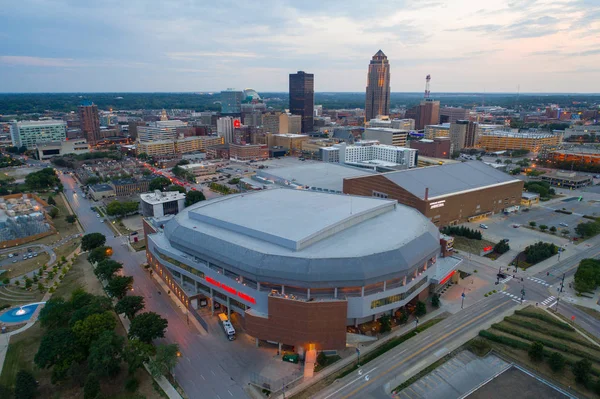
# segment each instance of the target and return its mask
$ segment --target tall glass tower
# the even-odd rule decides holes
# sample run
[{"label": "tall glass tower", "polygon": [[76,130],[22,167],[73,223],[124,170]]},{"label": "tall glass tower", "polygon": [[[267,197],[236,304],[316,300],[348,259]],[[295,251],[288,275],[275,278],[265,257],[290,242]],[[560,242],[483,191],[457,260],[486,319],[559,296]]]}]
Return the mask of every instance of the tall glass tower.
[{"label": "tall glass tower", "polygon": [[390,104],[390,74],[389,63],[386,55],[380,49],[372,58],[369,66],[366,91],[365,118],[368,121],[377,117],[377,115],[389,115]]},{"label": "tall glass tower", "polygon": [[309,133],[313,131],[314,117],[314,74],[308,74],[300,70],[298,73],[289,75],[289,106],[290,112],[294,115],[300,115],[302,118],[302,126],[301,131],[304,133]]}]

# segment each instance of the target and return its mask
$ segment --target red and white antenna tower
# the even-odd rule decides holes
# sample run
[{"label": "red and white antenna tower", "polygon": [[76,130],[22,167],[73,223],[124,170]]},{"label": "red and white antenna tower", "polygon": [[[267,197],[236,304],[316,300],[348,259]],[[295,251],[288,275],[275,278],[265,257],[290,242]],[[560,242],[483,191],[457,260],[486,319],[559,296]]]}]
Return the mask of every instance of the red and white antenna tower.
[{"label": "red and white antenna tower", "polygon": [[426,82],[424,98],[427,99],[429,98],[430,94],[430,85],[431,75],[428,74],[426,77]]}]

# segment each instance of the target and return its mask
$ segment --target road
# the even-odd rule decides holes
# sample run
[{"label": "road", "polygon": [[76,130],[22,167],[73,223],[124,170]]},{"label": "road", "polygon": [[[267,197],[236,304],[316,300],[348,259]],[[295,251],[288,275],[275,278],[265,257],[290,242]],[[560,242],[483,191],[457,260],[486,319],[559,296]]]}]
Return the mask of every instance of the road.
[{"label": "road", "polygon": [[169,321],[166,337],[158,342],[179,344],[182,357],[174,371],[176,378],[190,399],[203,398],[225,399],[230,398],[248,398],[241,385],[235,379],[247,371],[248,365],[237,359],[234,354],[225,352],[229,343],[222,334],[210,334],[202,337],[192,325],[188,325],[186,316],[166,294],[159,295],[160,287],[152,277],[140,265],[146,263],[145,252],[131,252],[123,237],[115,237],[115,233],[90,209],[94,204],[83,197],[71,175],[61,173],[60,178],[65,188],[65,194],[86,233],[97,232],[104,234],[107,238],[107,244],[113,248],[113,259],[123,263],[124,273],[134,277],[134,294],[144,296],[146,306],[145,311],[154,311]]},{"label": "road", "polygon": [[370,362],[362,368],[335,382],[330,386],[313,397],[317,399],[380,398],[389,398],[391,390],[418,371],[452,351],[477,334],[480,329],[485,328],[504,313],[518,306],[517,302],[507,296],[501,295],[493,295],[447,318],[413,338],[405,342],[383,355]]}]

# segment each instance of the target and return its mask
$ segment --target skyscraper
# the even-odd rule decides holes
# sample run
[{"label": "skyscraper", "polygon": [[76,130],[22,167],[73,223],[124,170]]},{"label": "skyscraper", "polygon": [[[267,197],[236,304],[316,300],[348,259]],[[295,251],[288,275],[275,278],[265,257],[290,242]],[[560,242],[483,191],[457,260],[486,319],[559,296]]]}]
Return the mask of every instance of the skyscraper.
[{"label": "skyscraper", "polygon": [[101,139],[100,134],[100,123],[98,109],[96,105],[91,102],[87,101],[78,107],[78,113],[80,121],[81,126],[81,130],[87,140],[88,144],[95,145]]},{"label": "skyscraper", "polygon": [[372,58],[370,62],[367,80],[365,111],[366,109],[365,120],[368,121],[375,118],[379,115],[389,115],[390,104],[390,74],[389,63],[386,55],[380,49]]},{"label": "skyscraper", "polygon": [[302,71],[298,71],[298,73],[289,75],[289,106],[290,112],[294,115],[300,115],[302,118],[302,126],[301,131],[304,133],[309,133],[313,131],[314,115],[314,74],[308,74]]},{"label": "skyscraper", "polygon": [[422,102],[417,106],[416,111],[415,127],[418,131],[424,129],[428,125],[435,125],[439,123],[440,102],[429,98],[420,101]]},{"label": "skyscraper", "polygon": [[244,98],[244,93],[230,88],[225,91],[221,91],[221,114],[226,115],[239,115],[241,112],[241,103]]}]

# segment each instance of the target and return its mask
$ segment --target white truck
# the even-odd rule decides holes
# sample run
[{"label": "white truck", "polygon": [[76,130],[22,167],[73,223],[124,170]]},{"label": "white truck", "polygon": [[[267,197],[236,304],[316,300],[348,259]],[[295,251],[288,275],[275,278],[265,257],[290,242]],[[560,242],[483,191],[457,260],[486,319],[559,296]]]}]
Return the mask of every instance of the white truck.
[{"label": "white truck", "polygon": [[235,334],[235,330],[232,324],[225,313],[220,313],[218,316],[220,320],[220,322],[227,337],[230,341],[232,341],[236,339]]}]

